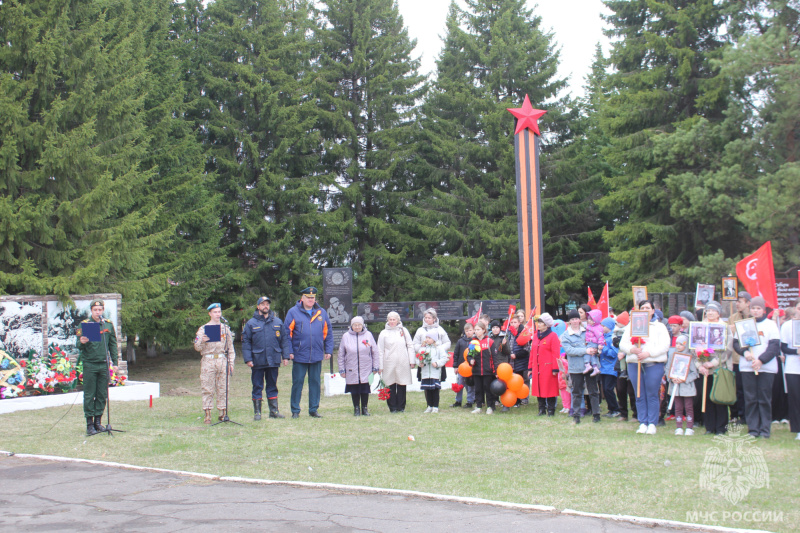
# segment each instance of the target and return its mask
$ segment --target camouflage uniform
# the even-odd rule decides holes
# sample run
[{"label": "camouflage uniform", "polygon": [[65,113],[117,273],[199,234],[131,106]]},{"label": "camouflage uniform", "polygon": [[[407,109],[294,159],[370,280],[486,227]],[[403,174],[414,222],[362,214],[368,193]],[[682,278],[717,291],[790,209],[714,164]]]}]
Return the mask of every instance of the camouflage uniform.
[{"label": "camouflage uniform", "polygon": [[[222,411],[226,406],[225,396],[226,378],[226,359],[232,368],[235,357],[232,334],[229,327],[223,324],[221,328],[221,340],[217,342],[204,342],[201,338],[205,335],[204,326],[199,327],[194,343],[194,347],[202,356],[200,377],[202,394],[203,410],[213,409],[213,397],[216,390],[217,408]],[[228,390],[230,394],[232,384],[229,379]],[[225,356],[227,344],[227,359]],[[210,321],[207,325],[213,325]]]},{"label": "camouflage uniform", "polygon": [[[109,370],[106,357],[106,349],[107,349],[112,366],[118,366],[118,350],[114,324],[108,320],[101,317],[101,342],[88,342],[83,344],[78,340],[77,345],[79,353],[79,361],[83,361],[84,413],[86,417],[102,416],[107,402],[108,392]],[[79,340],[82,335],[82,329],[80,325],[76,332]],[[82,323],[95,322],[91,319],[82,320]]]}]

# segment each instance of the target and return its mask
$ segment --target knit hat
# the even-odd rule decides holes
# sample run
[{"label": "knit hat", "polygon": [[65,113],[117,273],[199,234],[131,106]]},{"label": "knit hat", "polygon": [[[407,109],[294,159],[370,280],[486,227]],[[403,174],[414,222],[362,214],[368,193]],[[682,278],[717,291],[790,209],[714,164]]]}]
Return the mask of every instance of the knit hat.
[{"label": "knit hat", "polygon": [[706,311],[712,310],[718,312],[716,313],[721,313],[722,309],[720,303],[719,303],[715,301],[711,301],[706,304]]},{"label": "knit hat", "polygon": [[501,325],[500,321],[496,320],[493,320],[490,325],[491,328],[497,327],[501,327]]},{"label": "knit hat", "polygon": [[352,326],[357,323],[361,324],[363,326],[365,323],[363,317],[359,316],[354,316],[351,320],[351,326]]},{"label": "knit hat", "polygon": [[615,323],[614,319],[613,319],[609,317],[602,320],[601,324],[605,327],[612,331],[616,328],[615,327],[616,323]]},{"label": "knit hat", "polygon": [[676,344],[679,343],[680,343],[684,344],[688,342],[688,336],[684,334],[680,334],[676,339]]},{"label": "knit hat", "polygon": [[568,312],[568,319],[570,320],[574,318],[580,318],[580,314],[579,313],[576,309],[573,309]]},{"label": "knit hat", "polygon": [[749,302],[753,299],[749,292],[745,291],[739,291],[738,294],[738,298],[742,298]]},{"label": "knit hat", "polygon": [[537,320],[543,323],[548,327],[552,327],[554,320],[552,316],[548,313],[542,313],[538,318]]},{"label": "knit hat", "polygon": [[678,315],[671,315],[668,320],[668,324],[671,324],[682,325],[683,321],[682,317]]},{"label": "knit hat", "polygon": [[695,321],[697,320],[695,316],[689,311],[684,311],[680,312],[680,316],[684,319],[685,319],[691,322],[691,321]]},{"label": "knit hat", "polygon": [[760,296],[755,296],[757,297],[753,297],[750,301],[750,307],[754,307],[755,306],[760,307],[764,309],[766,309],[766,303],[764,298]]},{"label": "knit hat", "polygon": [[438,333],[436,329],[431,329],[433,330],[428,330],[426,333],[426,337],[429,338],[433,339],[434,341],[438,341]]},{"label": "knit hat", "polygon": [[617,324],[618,324],[623,327],[627,326],[629,324],[630,318],[629,314],[627,311],[623,311],[623,312],[616,316],[615,320]]}]

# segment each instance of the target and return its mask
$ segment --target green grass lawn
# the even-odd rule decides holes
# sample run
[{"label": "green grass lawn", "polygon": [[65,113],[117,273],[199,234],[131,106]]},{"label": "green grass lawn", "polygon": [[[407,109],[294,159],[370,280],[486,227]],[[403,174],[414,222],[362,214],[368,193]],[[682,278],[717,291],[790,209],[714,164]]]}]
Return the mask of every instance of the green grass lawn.
[{"label": "green grass lawn", "polygon": [[[720,445],[700,429],[694,437],[674,437],[674,422],[654,436],[636,435],[637,423],[607,420],[594,425],[589,418],[576,427],[564,414],[551,419],[537,416],[533,406],[491,416],[470,414],[465,408],[452,409],[453,391],[442,391],[441,413],[424,415],[425,402],[422,393],[409,393],[406,413],[393,415],[373,394],[370,403],[372,417],[353,417],[350,396],[322,397],[320,410],[325,419],[310,419],[305,406],[299,420],[289,419],[290,366],[280,369],[280,409],[288,417],[284,420],[266,419],[254,423],[250,398],[250,370],[237,363],[230,416],[244,427],[228,424],[209,427],[202,424],[199,378],[199,357],[193,352],[181,352],[131,366],[131,380],[160,381],[162,394],[149,409],[148,402],[119,402],[112,405],[113,426],[126,430],[113,438],[103,435],[87,438],[81,405],[77,405],[58,423],[69,407],[4,414],[0,448],[14,452],[59,455],[230,476],[337,483],[412,490],[566,508],[584,511],[689,521],[696,510],[709,524],[792,532],[800,519],[797,500],[800,493],[800,445],[784,424],[773,431],[772,439],[752,444],[763,452],[769,471],[769,488],[752,489],[735,507],[719,494],[701,491],[699,477],[707,450]],[[782,521],[752,521],[765,513],[783,517]],[[760,511],[761,515],[736,515],[735,511]],[[302,398],[307,407],[307,387]]]}]

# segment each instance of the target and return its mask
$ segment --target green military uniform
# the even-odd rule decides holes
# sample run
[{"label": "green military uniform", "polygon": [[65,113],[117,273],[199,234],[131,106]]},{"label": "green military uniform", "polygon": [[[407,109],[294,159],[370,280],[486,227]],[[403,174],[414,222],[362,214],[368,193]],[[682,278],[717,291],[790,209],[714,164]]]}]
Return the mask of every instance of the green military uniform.
[{"label": "green military uniform", "polygon": [[[118,355],[117,340],[114,325],[111,321],[101,318],[101,342],[77,343],[79,351],[79,361],[83,361],[84,413],[86,417],[101,417],[105,409],[108,393],[109,370],[107,365],[106,354],[107,349],[112,366],[118,366]],[[82,328],[78,327],[77,332],[78,339],[82,336]],[[81,323],[94,322],[90,317]]]}]

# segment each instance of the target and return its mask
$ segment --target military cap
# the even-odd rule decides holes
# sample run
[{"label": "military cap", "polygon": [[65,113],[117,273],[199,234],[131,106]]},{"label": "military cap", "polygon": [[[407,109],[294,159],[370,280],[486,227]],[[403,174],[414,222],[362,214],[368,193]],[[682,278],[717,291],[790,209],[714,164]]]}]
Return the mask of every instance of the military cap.
[{"label": "military cap", "polygon": [[221,310],[221,304],[219,303],[212,303],[212,304],[208,306],[207,311],[210,311],[215,308],[220,308]]},{"label": "military cap", "polygon": [[90,305],[90,308],[97,306],[99,306],[104,308],[104,302],[101,300],[93,300]]},{"label": "military cap", "polygon": [[318,291],[316,287],[311,286],[304,289],[300,292],[300,294],[305,295],[316,296]]},{"label": "military cap", "polygon": [[257,306],[261,304],[261,303],[265,301],[271,303],[271,299],[267,296],[262,296],[258,298],[257,302]]}]

